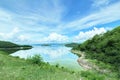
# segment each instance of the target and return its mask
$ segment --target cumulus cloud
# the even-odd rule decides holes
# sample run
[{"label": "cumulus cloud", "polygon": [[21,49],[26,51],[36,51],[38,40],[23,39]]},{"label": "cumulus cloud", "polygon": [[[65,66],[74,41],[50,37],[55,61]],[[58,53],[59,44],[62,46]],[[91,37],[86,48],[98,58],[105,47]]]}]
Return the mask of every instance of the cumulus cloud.
[{"label": "cumulus cloud", "polygon": [[106,32],[106,29],[104,28],[97,28],[95,26],[93,30],[90,30],[85,32],[81,31],[76,37],[75,35],[74,42],[82,42],[90,38],[91,38],[97,34],[101,34]]},{"label": "cumulus cloud", "polygon": [[15,27],[13,30],[7,33],[0,33],[0,38],[3,39],[7,39],[8,40],[13,38],[13,36],[14,38],[16,34],[20,31],[18,27]]},{"label": "cumulus cloud", "polygon": [[20,41],[28,41],[30,39],[29,36],[24,35],[20,35],[16,38]]},{"label": "cumulus cloud", "polygon": [[48,37],[45,37],[40,40],[40,42],[67,42],[68,41],[68,37],[57,33],[50,33]]},{"label": "cumulus cloud", "polygon": [[29,36],[25,34],[22,34],[20,29],[18,27],[14,27],[13,30],[12,30],[8,32],[2,33],[4,32],[0,32],[0,40],[5,40],[19,43],[21,42],[24,43],[22,42],[27,42],[28,41],[29,43],[30,39]]}]

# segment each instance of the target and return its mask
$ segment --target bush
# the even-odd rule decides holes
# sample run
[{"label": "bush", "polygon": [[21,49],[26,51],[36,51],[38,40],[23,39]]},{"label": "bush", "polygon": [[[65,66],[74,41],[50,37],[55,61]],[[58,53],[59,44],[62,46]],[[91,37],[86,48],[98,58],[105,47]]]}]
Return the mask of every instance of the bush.
[{"label": "bush", "polygon": [[28,57],[27,60],[29,63],[41,65],[43,62],[43,60],[41,56],[39,55],[35,55],[32,57]]},{"label": "bush", "polygon": [[88,71],[83,71],[82,70],[81,75],[85,80],[105,80],[105,77],[101,75],[100,75],[97,73],[92,72]]},{"label": "bush", "polygon": [[58,64],[55,65],[58,69],[60,65]]}]

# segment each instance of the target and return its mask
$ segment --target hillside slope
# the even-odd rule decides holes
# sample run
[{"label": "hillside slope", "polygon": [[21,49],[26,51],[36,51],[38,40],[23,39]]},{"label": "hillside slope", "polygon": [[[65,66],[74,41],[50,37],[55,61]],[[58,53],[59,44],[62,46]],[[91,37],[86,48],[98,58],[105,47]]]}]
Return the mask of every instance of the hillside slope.
[{"label": "hillside slope", "polygon": [[20,46],[16,44],[11,42],[5,41],[0,41],[0,48],[9,48],[18,47]]},{"label": "hillside slope", "polygon": [[99,35],[95,35],[93,38],[88,40],[83,43],[78,45],[78,47],[74,47],[73,49],[75,49],[86,52],[86,58],[97,59],[98,61],[102,61],[103,62],[111,65],[115,67],[116,70],[119,70],[120,66],[120,26],[116,28],[111,31],[109,31],[104,34]]},{"label": "hillside slope", "polygon": [[15,52],[19,50],[23,50],[30,49],[33,47],[29,45],[21,45],[17,44],[7,41],[0,41],[0,51],[3,51],[7,53],[8,54],[14,53]]},{"label": "hillside slope", "polygon": [[17,44],[7,41],[0,41],[0,48],[10,48],[23,47],[33,47],[29,45],[21,45]]},{"label": "hillside slope", "polygon": [[[79,80],[80,78],[79,74],[75,73],[64,68],[60,68],[59,66],[52,66],[46,63],[45,63],[41,65],[39,65],[27,62],[26,60],[17,58],[17,57],[15,58],[7,55],[3,55],[6,53],[0,51],[0,80],[9,80],[7,79],[12,80],[72,80],[76,79],[74,80]],[[76,75],[73,75],[74,74]]]}]

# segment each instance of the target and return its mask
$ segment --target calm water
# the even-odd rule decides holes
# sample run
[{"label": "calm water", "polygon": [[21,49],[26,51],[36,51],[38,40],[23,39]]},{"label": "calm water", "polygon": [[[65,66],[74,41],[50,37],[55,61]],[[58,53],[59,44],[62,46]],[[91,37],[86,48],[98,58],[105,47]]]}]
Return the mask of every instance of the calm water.
[{"label": "calm water", "polygon": [[15,56],[19,56],[21,58],[26,58],[30,56],[32,56],[36,54],[40,54],[43,59],[45,62],[49,62],[51,64],[57,64],[57,63],[61,65],[59,66],[65,66],[63,67],[71,68],[77,70],[82,68],[78,65],[77,61],[78,57],[70,52],[71,48],[66,47],[62,45],[54,45],[48,46],[34,45],[32,49],[28,50],[21,50],[16,52],[10,55]]}]

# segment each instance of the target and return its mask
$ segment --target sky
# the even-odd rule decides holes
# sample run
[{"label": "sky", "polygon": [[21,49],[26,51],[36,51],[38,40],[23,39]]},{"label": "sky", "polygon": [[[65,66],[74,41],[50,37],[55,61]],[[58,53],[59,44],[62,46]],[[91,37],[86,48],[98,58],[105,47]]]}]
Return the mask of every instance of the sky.
[{"label": "sky", "polygon": [[10,41],[23,44],[27,44],[46,43],[57,42],[61,43],[70,42],[76,42],[81,43],[88,39],[92,38],[94,35],[99,34],[105,33],[106,31],[111,30],[116,27],[120,25],[120,9],[119,11],[120,5],[120,0],[0,0],[0,40]]}]

